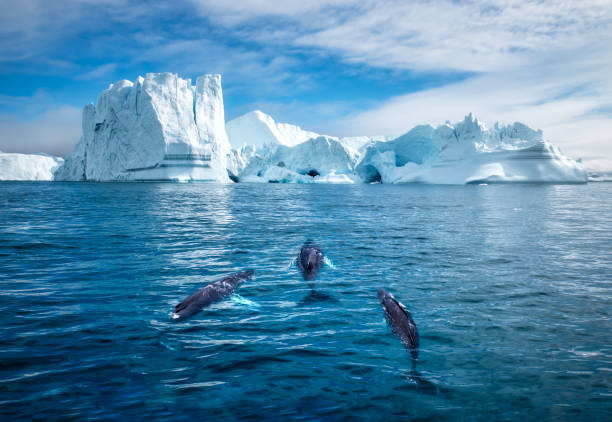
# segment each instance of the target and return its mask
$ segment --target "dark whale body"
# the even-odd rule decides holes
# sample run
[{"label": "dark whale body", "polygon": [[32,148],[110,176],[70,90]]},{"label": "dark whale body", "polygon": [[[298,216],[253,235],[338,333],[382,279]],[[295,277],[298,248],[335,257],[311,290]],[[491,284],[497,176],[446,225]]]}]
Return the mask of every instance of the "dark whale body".
[{"label": "dark whale body", "polygon": [[245,271],[236,273],[209,284],[199,289],[189,296],[176,306],[171,316],[175,320],[183,320],[199,312],[205,307],[211,304],[219,301],[231,295],[238,286],[246,281],[254,274],[254,270],[249,269]]},{"label": "dark whale body", "polygon": [[297,265],[305,281],[313,281],[317,276],[324,263],[324,255],[321,249],[313,243],[306,243],[301,249],[298,255],[297,261]]},{"label": "dark whale body", "polygon": [[416,385],[419,391],[428,394],[438,394],[442,392],[450,395],[450,392],[427,380],[416,370],[416,366],[418,358],[419,338],[417,327],[405,306],[400,302],[390,293],[381,287],[378,291],[378,296],[384,311],[387,320],[392,330],[400,339],[405,346],[410,352],[412,360],[412,366],[409,377]]},{"label": "dark whale body", "polygon": [[413,370],[416,366],[418,355],[419,339],[417,327],[405,306],[401,303],[390,293],[381,287],[378,291],[378,296],[385,314],[385,316],[392,330],[400,339],[405,346],[411,353]]}]

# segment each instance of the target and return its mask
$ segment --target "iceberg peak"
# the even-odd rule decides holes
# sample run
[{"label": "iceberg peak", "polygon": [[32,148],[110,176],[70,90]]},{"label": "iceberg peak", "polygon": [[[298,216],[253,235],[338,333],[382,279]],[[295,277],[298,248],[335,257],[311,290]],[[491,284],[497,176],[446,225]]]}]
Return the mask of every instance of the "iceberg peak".
[{"label": "iceberg peak", "polygon": [[226,128],[232,147],[238,150],[245,145],[251,145],[257,148],[261,148],[267,145],[277,145],[294,146],[313,138],[321,136],[317,133],[305,130],[295,125],[284,123],[278,123],[269,115],[259,110],[254,110],[238,117],[230,121],[226,124]]}]

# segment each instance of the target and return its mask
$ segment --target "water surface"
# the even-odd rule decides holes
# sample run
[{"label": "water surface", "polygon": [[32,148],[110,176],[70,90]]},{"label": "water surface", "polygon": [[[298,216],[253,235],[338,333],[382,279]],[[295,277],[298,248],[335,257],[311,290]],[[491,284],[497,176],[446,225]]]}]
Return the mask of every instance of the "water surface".
[{"label": "water surface", "polygon": [[[0,415],[4,419],[99,419],[218,420],[222,419],[387,420],[391,417],[430,420],[611,420],[612,408],[612,184],[448,186],[404,185],[255,185],[64,183],[0,183]],[[239,288],[239,297],[219,303],[183,323],[172,323],[167,316],[175,305],[195,289],[222,276],[246,268],[255,268],[256,277]],[[408,307],[419,329],[421,341],[418,369],[427,385],[410,378],[411,357],[386,325],[375,291],[383,285]],[[319,274],[314,297],[290,263],[306,239],[316,240],[335,265]]]}]

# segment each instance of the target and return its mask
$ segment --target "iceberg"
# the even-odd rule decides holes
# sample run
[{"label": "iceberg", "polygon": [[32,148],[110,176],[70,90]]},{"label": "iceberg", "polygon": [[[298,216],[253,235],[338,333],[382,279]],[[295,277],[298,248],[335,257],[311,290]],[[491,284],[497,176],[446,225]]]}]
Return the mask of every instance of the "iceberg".
[{"label": "iceberg", "polygon": [[612,172],[593,171],[588,173],[588,181],[591,182],[612,182]]},{"label": "iceberg", "polygon": [[82,129],[83,134],[75,148],[55,174],[55,180],[90,181],[140,181],[149,180],[172,181],[201,181],[228,182],[227,167],[227,157],[230,152],[230,146],[225,127],[224,110],[220,75],[206,75],[198,77],[194,86],[189,79],[182,79],[172,73],[151,73],[134,81],[123,80],[111,85],[100,94],[96,105],[90,104],[83,109]]},{"label": "iceberg", "polygon": [[453,125],[448,122],[435,128],[429,125],[418,126],[394,140],[387,142],[376,142],[368,147],[354,170],[364,182],[401,183],[461,184],[478,183],[587,183],[587,175],[581,163],[564,156],[559,149],[543,139],[542,130],[534,130],[521,123],[506,125],[495,124],[490,130],[469,113],[463,121]]},{"label": "iceberg", "polygon": [[245,182],[296,183],[355,183],[361,181],[354,172],[354,167],[365,148],[374,142],[387,140],[391,137],[380,136],[374,137],[337,137],[319,134],[288,123],[278,123],[270,116],[257,110],[241,116],[227,123],[226,127],[229,139],[233,148],[228,158],[228,171],[232,180]]},{"label": "iceberg", "polygon": [[[195,84],[172,73],[150,73],[134,82],[123,80],[111,85],[99,95],[96,105],[90,104],[83,108],[82,137],[64,163],[48,161],[47,168],[55,169],[54,180],[85,181],[188,181],[290,183],[424,183],[447,184],[529,182],[586,183],[588,179],[582,164],[563,155],[559,149],[543,138],[543,133],[520,123],[487,127],[470,114],[454,125],[449,122],[439,126],[421,125],[398,137],[339,137],[323,135],[286,123],[278,123],[270,116],[256,109],[225,124],[221,75],[205,75],[198,77]],[[34,177],[49,177],[40,160],[31,163]],[[12,169],[13,177],[25,177]]]},{"label": "iceberg", "polygon": [[64,159],[43,154],[32,154],[6,153],[0,152],[0,181],[52,181],[55,170],[63,164]]},{"label": "iceberg", "polygon": [[316,182],[335,183],[353,183],[358,180],[354,173],[354,166],[359,156],[358,152],[342,144],[338,139],[324,136],[319,136],[291,147],[283,145],[267,145],[258,149],[246,146],[236,153],[235,160],[238,164],[233,167],[238,180],[246,182],[312,183]]}]

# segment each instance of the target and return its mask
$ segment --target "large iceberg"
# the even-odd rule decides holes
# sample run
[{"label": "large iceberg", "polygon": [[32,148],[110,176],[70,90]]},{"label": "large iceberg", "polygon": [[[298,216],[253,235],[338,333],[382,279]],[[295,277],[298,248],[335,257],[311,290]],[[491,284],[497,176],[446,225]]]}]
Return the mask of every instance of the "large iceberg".
[{"label": "large iceberg", "polygon": [[53,180],[54,171],[63,164],[64,159],[43,154],[32,154],[6,153],[0,152],[0,181],[48,181]]},{"label": "large iceberg", "polygon": [[228,182],[226,162],[230,147],[225,128],[224,110],[220,75],[205,75],[197,78],[195,86],[190,79],[181,79],[176,74],[158,73],[140,77],[134,82],[123,80],[113,84],[100,94],[96,106],[89,104],[83,110],[83,134],[74,150],[67,158],[65,164],[56,171],[54,180],[99,181],[129,180],[206,181]]},{"label": "large iceberg", "polygon": [[506,125],[497,124],[490,130],[470,114],[463,121],[453,125],[448,122],[436,128],[428,125],[418,126],[391,142],[378,142],[368,147],[356,168],[357,173],[364,182],[400,183],[415,182],[439,184],[493,183],[524,182],[575,183],[585,183],[588,179],[586,173],[580,162],[565,157],[558,148],[543,139],[541,130],[533,130],[521,123]]}]

